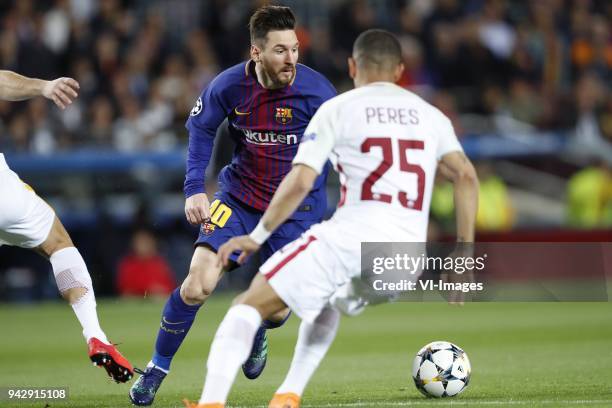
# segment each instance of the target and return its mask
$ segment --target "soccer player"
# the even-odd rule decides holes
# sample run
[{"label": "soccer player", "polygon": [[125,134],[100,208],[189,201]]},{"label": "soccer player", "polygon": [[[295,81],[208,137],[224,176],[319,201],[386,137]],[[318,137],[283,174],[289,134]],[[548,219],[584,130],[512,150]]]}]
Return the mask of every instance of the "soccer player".
[{"label": "soccer player", "polygon": [[[5,244],[32,249],[49,260],[61,295],[70,303],[83,329],[83,334],[87,342],[89,357],[94,364],[105,368],[109,376],[117,382],[127,382],[133,375],[133,369],[131,365],[108,340],[100,326],[96,310],[96,302],[91,278],[81,255],[72,242],[70,237],[51,207],[44,201],[9,168],[2,153],[0,153],[0,245]],[[79,85],[73,78],[59,78],[51,81],[29,78],[10,71],[0,71],[0,99],[11,101],[23,100],[42,95],[51,100],[62,109],[71,104],[77,96]]]},{"label": "soccer player", "polygon": [[264,263],[245,295],[229,310],[217,331],[208,356],[206,380],[199,404],[187,405],[199,408],[223,407],[239,367],[246,359],[261,321],[288,307],[302,319],[294,356],[287,376],[268,406],[275,408],[294,408],[299,406],[303,390],[334,339],[339,320],[339,311],[330,305],[361,272],[360,242],[425,242],[430,201],[436,168],[454,182],[458,241],[473,242],[478,193],[478,181],[473,166],[463,153],[448,118],[416,95],[394,84],[401,76],[403,69],[400,46],[394,35],[382,30],[368,30],[357,37],[349,63],[349,71],[356,88],[323,104],[310,123],[293,162],[293,168],[280,185],[260,222],[250,235],[233,238],[218,250],[219,263],[225,264],[235,251],[241,251],[239,262],[258,249],[302,201],[323,169],[329,158],[342,178],[342,197],[335,214],[330,220],[313,226],[298,239],[283,248]]},{"label": "soccer player", "polygon": [[[191,224],[201,226],[188,276],[169,298],[163,310],[154,353],[144,372],[130,389],[130,400],[137,405],[150,405],[169,370],[172,359],[186,336],[200,307],[212,292],[224,272],[236,266],[236,256],[230,256],[231,261],[225,268],[218,265],[216,253],[219,247],[232,237],[246,234],[257,225],[278,185],[289,170],[306,126],[321,104],[335,95],[335,89],[322,75],[303,65],[297,64],[299,43],[296,36],[294,15],[288,7],[264,6],[253,14],[249,23],[251,37],[250,60],[230,68],[219,74],[203,92],[192,110],[186,126],[189,131],[189,147],[184,191],[186,196],[185,211],[187,219]],[[285,221],[261,248],[260,256],[263,261],[286,244],[296,239],[313,224],[320,221],[326,208],[326,166],[322,170],[307,193]],[[219,190],[210,204],[204,189],[204,173],[210,158],[216,131],[226,118],[229,123],[229,134],[236,144],[232,161],[219,174]],[[267,354],[266,329],[281,326],[287,317],[288,311],[280,310],[262,323],[251,351],[251,357],[244,362],[243,371],[249,379],[255,378],[263,371]]]}]

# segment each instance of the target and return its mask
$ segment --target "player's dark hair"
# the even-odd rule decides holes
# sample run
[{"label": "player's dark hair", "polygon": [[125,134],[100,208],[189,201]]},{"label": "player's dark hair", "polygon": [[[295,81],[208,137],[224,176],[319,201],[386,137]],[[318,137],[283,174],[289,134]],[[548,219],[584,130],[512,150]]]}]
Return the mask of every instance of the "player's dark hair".
[{"label": "player's dark hair", "polygon": [[372,69],[376,71],[394,69],[402,60],[402,56],[401,45],[395,36],[391,33],[385,30],[379,29],[370,29],[360,34],[354,43],[353,50],[353,57],[359,67],[367,69]]},{"label": "player's dark hair", "polygon": [[291,30],[295,29],[296,20],[294,15],[289,7],[281,6],[268,5],[260,8],[251,16],[249,24],[250,34],[252,43],[259,42],[265,42],[268,31],[276,31]]}]

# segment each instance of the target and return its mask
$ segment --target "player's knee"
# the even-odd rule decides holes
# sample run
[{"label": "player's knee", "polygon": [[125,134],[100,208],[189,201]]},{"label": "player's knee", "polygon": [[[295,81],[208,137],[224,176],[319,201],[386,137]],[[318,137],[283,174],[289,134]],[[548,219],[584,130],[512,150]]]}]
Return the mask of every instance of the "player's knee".
[{"label": "player's knee", "polygon": [[56,218],[49,234],[46,240],[39,246],[39,250],[47,257],[49,257],[56,252],[62,249],[74,246],[72,240],[60,221]]},{"label": "player's knee", "polygon": [[190,305],[203,304],[210,295],[212,293],[212,289],[204,289],[199,286],[183,286],[181,289],[181,297],[186,304]]},{"label": "player's knee", "polygon": [[217,265],[217,259],[215,253],[205,248],[198,248],[191,264],[188,276],[181,287],[181,298],[188,304],[200,304],[204,303],[214,290],[222,272]]},{"label": "player's knee", "polygon": [[203,304],[210,295],[211,295],[215,288],[215,285],[211,283],[203,282],[197,279],[190,279],[188,278],[183,284],[180,291],[182,299],[188,304],[192,305],[199,304]]}]

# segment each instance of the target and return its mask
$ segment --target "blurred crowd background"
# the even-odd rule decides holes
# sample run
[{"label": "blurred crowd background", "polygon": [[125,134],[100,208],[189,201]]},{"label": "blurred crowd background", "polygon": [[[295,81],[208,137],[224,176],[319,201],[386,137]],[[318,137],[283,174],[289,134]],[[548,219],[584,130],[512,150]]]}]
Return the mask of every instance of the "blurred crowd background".
[{"label": "blurred crowd background", "polygon": [[[100,292],[138,295],[167,291],[186,274],[196,231],[184,223],[182,184],[187,134],[183,125],[198,94],[221,70],[248,58],[249,38],[247,23],[253,10],[269,1],[233,0],[5,0],[0,3],[0,68],[39,78],[74,77],[82,85],[78,101],[62,112],[43,98],[18,103],[0,102],[0,147],[10,165],[55,207],[84,253]],[[590,239],[566,234],[568,230],[596,231],[598,238],[612,231],[612,2],[604,0],[291,0],[276,3],[291,6],[299,20],[300,60],[328,77],[341,92],[351,88],[345,63],[357,34],[370,27],[384,27],[400,36],[406,69],[400,84],[422,96],[449,115],[468,155],[476,162],[481,181],[481,199],[477,225],[483,237],[522,240],[521,231],[544,231],[541,240],[553,240],[562,232],[568,240]],[[47,265],[19,250],[0,248],[0,298],[15,297],[15,288],[30,288],[15,298],[45,297]],[[438,182],[432,203],[431,239],[443,239],[453,232],[452,189],[446,184]],[[220,134],[216,144],[215,159],[209,170],[210,191],[214,190],[215,173],[229,160],[233,146]],[[337,198],[337,180],[332,177],[329,184],[330,215]],[[144,271],[153,283],[145,288],[135,288],[145,277],[133,278]],[[237,286],[247,281],[236,274]]]},{"label": "blurred crowd background", "polygon": [[[351,87],[346,74],[346,60],[356,35],[370,27],[385,27],[401,36],[407,70],[400,84],[426,97],[453,118],[458,133],[528,130],[552,130],[576,128],[590,115],[606,142],[612,140],[612,96],[609,91],[612,62],[611,26],[612,4],[604,0],[546,0],[529,2],[504,0],[365,0],[343,1],[286,1],[298,14],[301,61],[325,74],[341,91]],[[39,98],[24,104],[1,103],[3,152],[28,152],[44,154],[83,147],[115,149],[119,151],[165,150],[185,141],[183,123],[197,95],[219,71],[245,59],[249,48],[248,19],[255,8],[266,1],[180,0],[25,0],[0,2],[0,66],[31,76],[47,78],[69,75],[81,82],[81,98],[71,109],[61,113]]]}]

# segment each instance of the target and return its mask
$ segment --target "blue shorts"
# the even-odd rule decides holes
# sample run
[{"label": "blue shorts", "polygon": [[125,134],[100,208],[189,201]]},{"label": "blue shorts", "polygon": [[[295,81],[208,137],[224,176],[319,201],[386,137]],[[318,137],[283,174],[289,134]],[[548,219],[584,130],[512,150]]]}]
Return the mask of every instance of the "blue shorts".
[{"label": "blue shorts", "polygon": [[[200,227],[199,235],[195,243],[196,246],[203,245],[207,246],[216,252],[222,244],[234,237],[249,234],[259,222],[264,213],[247,206],[236,199],[226,191],[218,191],[215,195],[210,207],[211,220]],[[259,252],[261,263],[265,262],[270,256],[287,244],[295,240],[312,225],[318,223],[320,220],[288,220],[277,229],[261,247]],[[233,253],[230,258],[235,262],[238,257],[238,253]]]}]

